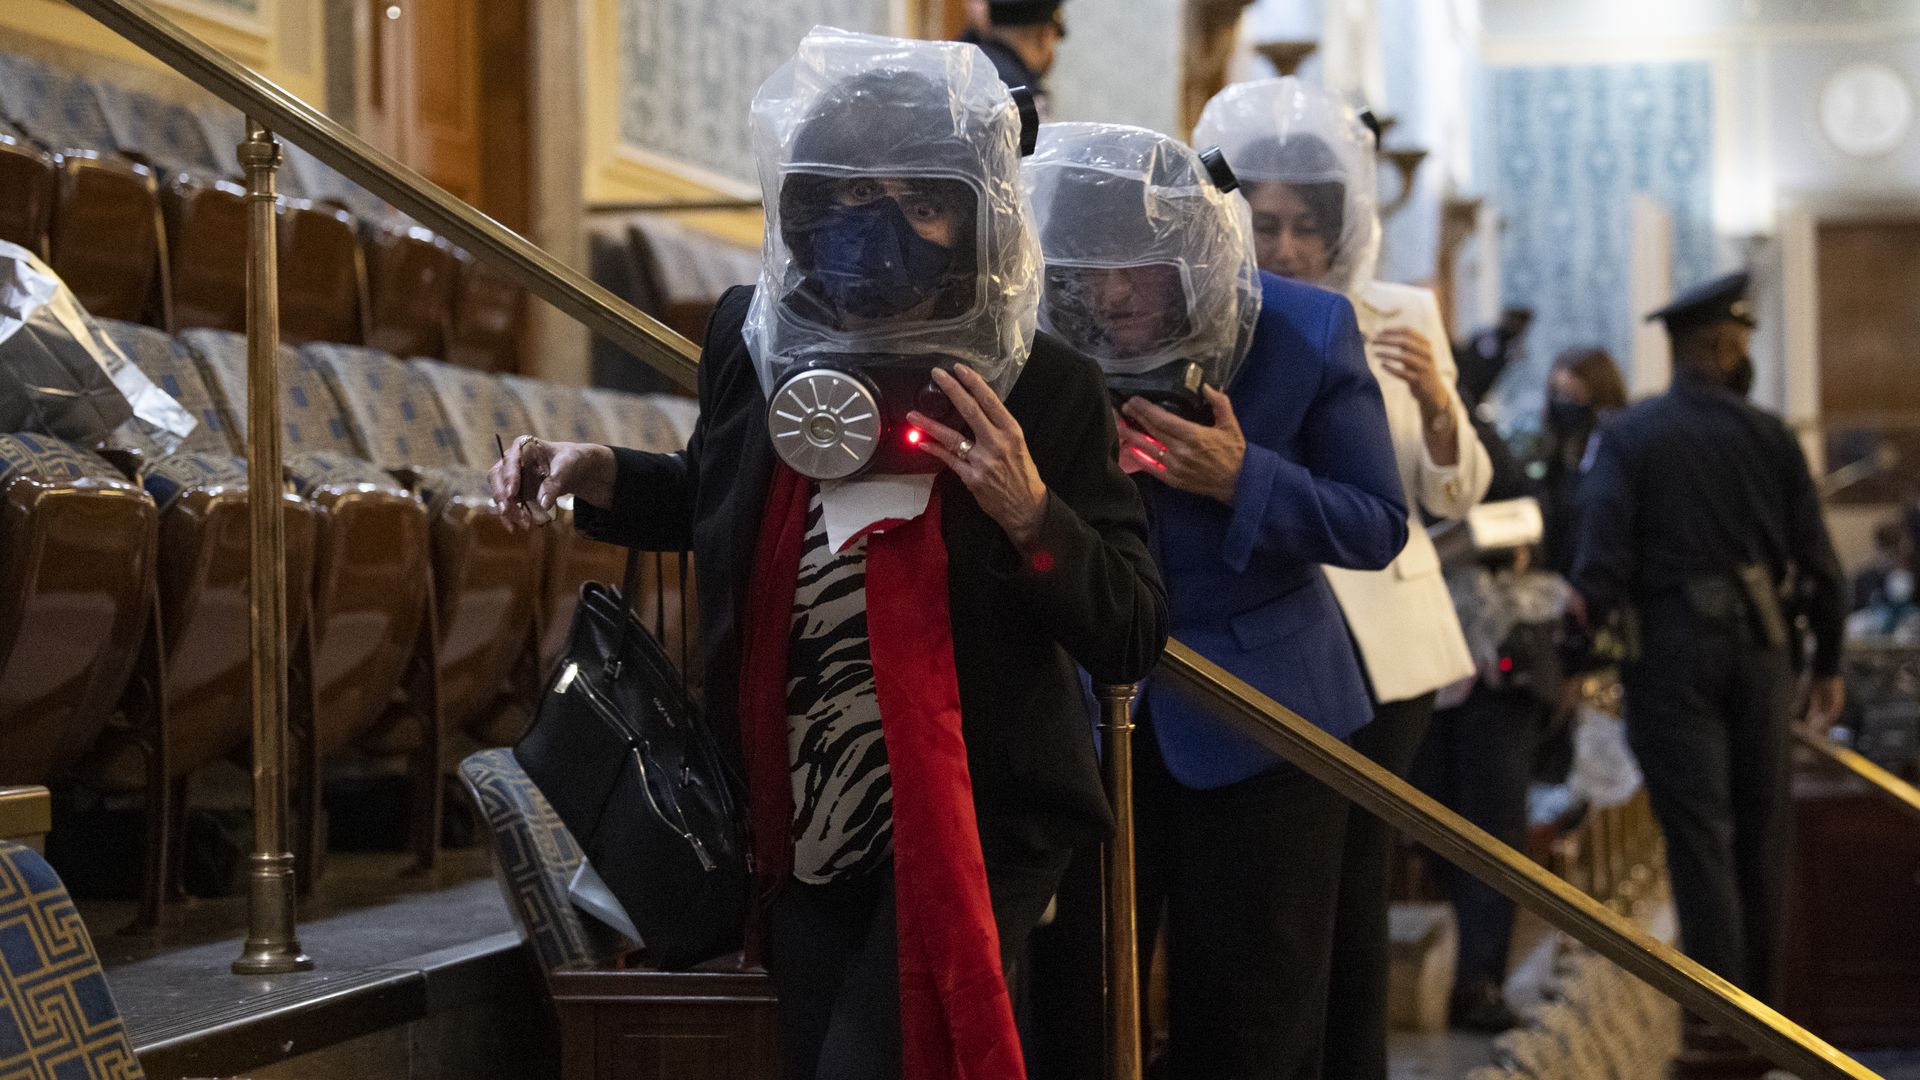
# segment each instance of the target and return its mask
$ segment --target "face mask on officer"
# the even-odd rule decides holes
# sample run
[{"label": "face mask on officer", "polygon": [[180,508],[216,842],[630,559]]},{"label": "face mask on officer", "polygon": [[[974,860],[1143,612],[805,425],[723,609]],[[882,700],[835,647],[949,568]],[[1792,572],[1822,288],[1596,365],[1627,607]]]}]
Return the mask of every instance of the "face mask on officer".
[{"label": "face mask on officer", "polygon": [[1213,421],[1201,387],[1227,385],[1245,353],[1259,309],[1259,288],[1244,204],[1230,195],[1233,171],[1216,155],[1201,155],[1176,140],[1140,128],[1095,124],[1044,125],[1037,151],[1022,168],[1040,226],[1046,267],[1041,326],[1102,366],[1116,406],[1137,395],[1199,424]]},{"label": "face mask on officer", "polygon": [[765,260],[744,333],[769,402],[767,422],[776,452],[787,465],[816,480],[837,480],[871,472],[932,472],[942,466],[916,445],[905,414],[916,409],[957,428],[964,426],[931,380],[932,369],[966,363],[1003,395],[1010,389],[1031,346],[1039,286],[1037,249],[1017,186],[1024,113],[977,50],[817,29],[804,40],[796,56],[761,87],[753,104],[754,139],[769,215]]},{"label": "face mask on officer", "polygon": [[1548,405],[1548,423],[1556,434],[1567,435],[1586,432],[1595,424],[1596,411],[1591,404],[1563,399],[1551,399]]},{"label": "face mask on officer", "polygon": [[1755,377],[1755,370],[1750,354],[1743,350],[1734,361],[1727,374],[1727,386],[1741,397],[1749,396]]}]

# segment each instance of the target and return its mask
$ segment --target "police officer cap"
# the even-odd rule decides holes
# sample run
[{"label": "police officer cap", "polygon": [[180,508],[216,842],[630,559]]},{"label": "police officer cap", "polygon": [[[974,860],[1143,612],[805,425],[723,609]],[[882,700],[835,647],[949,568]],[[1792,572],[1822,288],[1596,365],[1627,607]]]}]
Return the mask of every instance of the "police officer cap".
[{"label": "police officer cap", "polygon": [[1647,321],[1662,320],[1670,332],[1720,321],[1732,321],[1752,327],[1755,323],[1747,294],[1749,282],[1749,273],[1742,271],[1698,285],[1679,294],[1668,305],[1648,314]]},{"label": "police officer cap", "polygon": [[999,26],[1038,25],[1052,21],[1063,0],[990,0],[988,7],[991,25]]}]

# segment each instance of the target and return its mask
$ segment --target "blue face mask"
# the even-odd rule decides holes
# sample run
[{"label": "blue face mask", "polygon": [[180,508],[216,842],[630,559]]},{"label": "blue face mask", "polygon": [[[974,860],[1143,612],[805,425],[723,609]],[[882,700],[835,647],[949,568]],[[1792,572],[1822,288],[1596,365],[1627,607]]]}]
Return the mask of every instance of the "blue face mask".
[{"label": "blue face mask", "polygon": [[864,318],[885,318],[907,312],[933,295],[947,280],[953,260],[953,250],[920,237],[894,199],[879,198],[858,206],[836,207],[828,212],[814,234],[812,279],[826,300],[841,314]]}]

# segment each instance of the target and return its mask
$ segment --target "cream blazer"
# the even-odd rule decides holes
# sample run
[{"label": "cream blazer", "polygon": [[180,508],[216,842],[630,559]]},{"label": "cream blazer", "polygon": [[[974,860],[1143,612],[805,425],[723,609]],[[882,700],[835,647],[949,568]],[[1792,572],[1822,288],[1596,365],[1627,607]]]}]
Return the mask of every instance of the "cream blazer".
[{"label": "cream blazer", "polygon": [[[1383,393],[1397,463],[1409,513],[1409,542],[1392,564],[1381,571],[1355,571],[1328,566],[1324,570],[1346,619],[1377,699],[1383,703],[1405,700],[1438,689],[1474,673],[1475,668],[1441,572],[1440,560],[1425,530],[1425,513],[1447,518],[1460,518],[1484,497],[1491,480],[1491,463],[1456,389],[1456,367],[1434,293],[1426,289],[1375,280],[1362,288],[1354,299],[1359,327],[1367,343],[1368,360]],[[1379,334],[1392,327],[1409,328],[1427,339],[1451,398],[1459,447],[1458,463],[1448,468],[1436,464],[1426,448],[1419,406],[1409,386],[1382,366],[1375,343]]]}]

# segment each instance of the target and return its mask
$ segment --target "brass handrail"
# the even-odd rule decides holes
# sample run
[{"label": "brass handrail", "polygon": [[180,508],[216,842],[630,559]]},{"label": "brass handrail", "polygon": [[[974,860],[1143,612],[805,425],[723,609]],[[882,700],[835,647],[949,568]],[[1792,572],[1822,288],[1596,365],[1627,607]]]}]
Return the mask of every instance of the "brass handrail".
[{"label": "brass handrail", "polygon": [[1833,765],[1862,779],[1877,791],[1893,800],[1910,816],[1920,820],[1920,789],[1872,761],[1864,755],[1827,737],[1796,727],[1795,734],[1797,741]]},{"label": "brass handrail", "polygon": [[[1178,642],[1170,641],[1159,671],[1210,699],[1223,717],[1267,748],[1494,887],[1675,1000],[1714,1021],[1770,1060],[1813,1077],[1881,1080],[1876,1074],[1671,947],[1640,932],[1633,924]],[[699,352],[693,344],[372,146],[289,93],[189,34],[139,0],[67,0],[252,118],[258,128],[286,138],[487,262],[502,264],[511,279],[687,387],[695,386]]]},{"label": "brass handrail", "polygon": [[184,30],[141,0],[68,0],[72,4],[284,139],[293,143],[460,246],[503,271],[506,276],[689,389],[696,387],[698,349],[684,338],[515,233],[377,149],[308,104]]},{"label": "brass handrail", "polygon": [[1684,1006],[1709,1019],[1766,1058],[1808,1080],[1818,1077],[1866,1079],[1877,1075],[1768,1006],[1670,946],[1644,933],[1634,924],[1381,767],[1177,641],[1171,640],[1156,672],[1198,693],[1234,727],[1396,828],[1414,838]]}]

